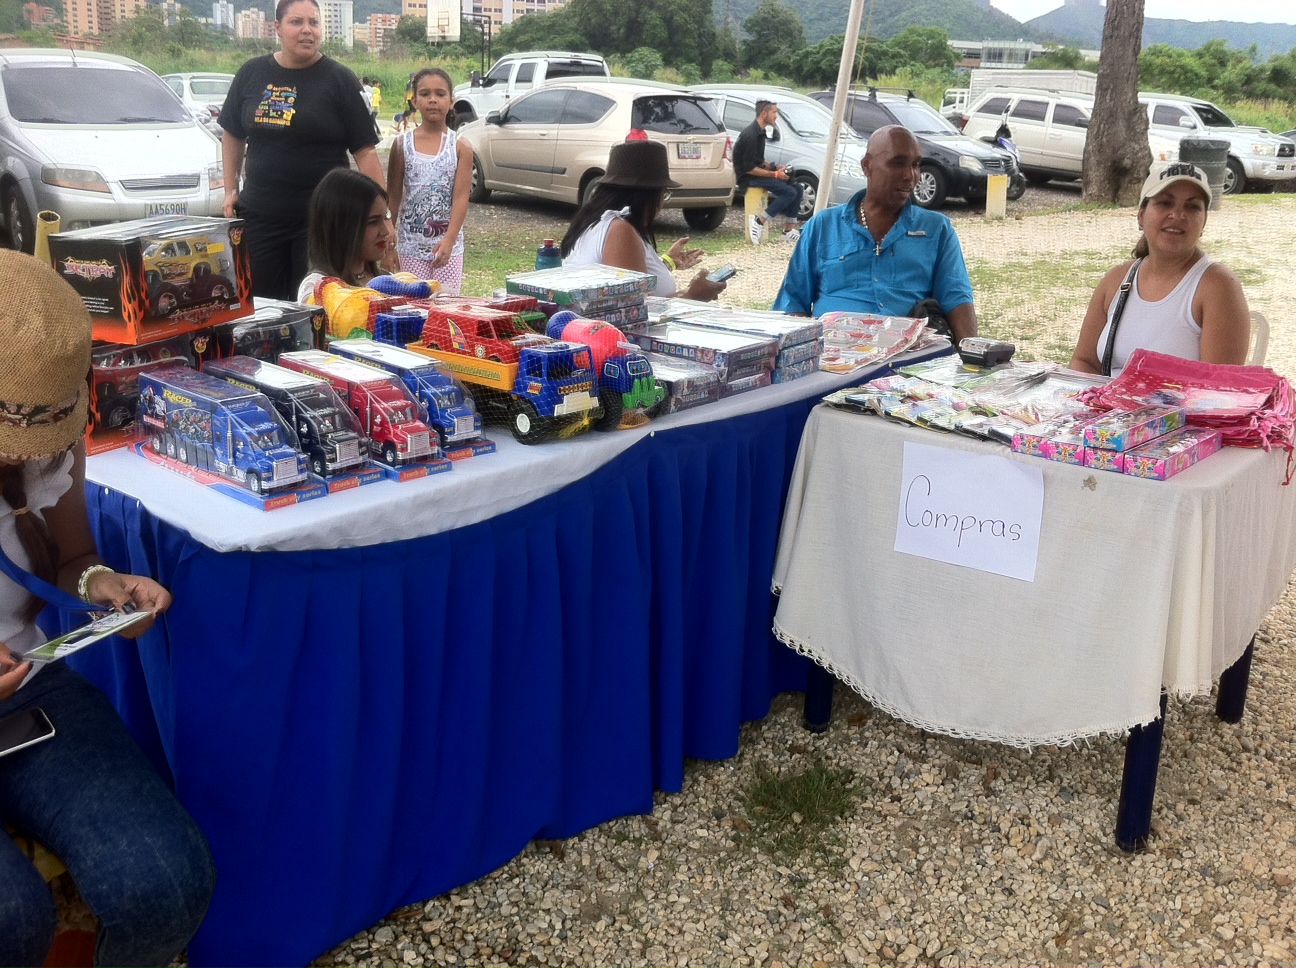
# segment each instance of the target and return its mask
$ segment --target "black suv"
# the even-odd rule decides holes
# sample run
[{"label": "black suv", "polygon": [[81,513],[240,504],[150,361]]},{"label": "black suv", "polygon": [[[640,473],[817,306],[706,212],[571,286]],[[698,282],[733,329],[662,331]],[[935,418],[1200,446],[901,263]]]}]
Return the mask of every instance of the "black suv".
[{"label": "black suv", "polygon": [[[962,197],[975,204],[983,204],[986,194],[986,177],[992,174],[1009,175],[1008,199],[1019,199],[1025,191],[1026,181],[1012,157],[1004,150],[966,136],[928,104],[911,93],[904,95],[882,93],[872,89],[867,93],[852,92],[848,94],[845,121],[860,137],[868,138],[878,128],[893,124],[902,125],[915,135],[924,153],[919,179],[913,191],[914,201],[923,208],[934,209],[940,207],[948,197]],[[835,92],[823,91],[809,95],[831,109]]]}]

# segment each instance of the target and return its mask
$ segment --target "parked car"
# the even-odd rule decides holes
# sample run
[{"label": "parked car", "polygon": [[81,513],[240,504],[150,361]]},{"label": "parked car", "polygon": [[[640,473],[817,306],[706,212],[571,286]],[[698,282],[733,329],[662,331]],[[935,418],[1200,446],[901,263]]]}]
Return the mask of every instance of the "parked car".
[{"label": "parked car", "polygon": [[611,74],[605,60],[597,54],[561,51],[536,51],[509,54],[499,58],[484,77],[476,76],[470,83],[458,85],[454,90],[456,126],[486,117],[489,112],[503,109],[511,99],[553,80],[574,77],[608,78]]},{"label": "parked car", "polygon": [[179,73],[163,75],[162,79],[181,100],[194,116],[219,138],[221,131],[217,120],[234,75],[222,73]]},{"label": "parked car", "polygon": [[[735,142],[740,134],[755,118],[755,104],[758,99],[774,101],[779,105],[779,120],[767,134],[765,160],[791,167],[793,181],[801,186],[803,191],[800,219],[808,218],[813,212],[823,174],[827,134],[831,127],[832,113],[819,102],[786,88],[749,85],[704,85],[689,88],[713,98],[730,138]],[[866,144],[851,130],[843,128],[839,134],[831,204],[841,204],[868,185],[861,166]]]},{"label": "parked car", "polygon": [[155,73],[127,58],[106,54],[58,49],[0,49],[0,213],[17,249],[34,251],[34,213],[49,209],[61,215],[63,230],[160,214],[220,215],[224,196],[220,144],[187,110]]},{"label": "parked car", "polygon": [[587,198],[606,169],[612,145],[628,140],[653,140],[667,146],[671,178],[682,185],[671,192],[665,207],[683,209],[686,221],[693,230],[713,230],[722,223],[734,194],[735,178],[728,157],[729,139],[711,100],[697,92],[639,81],[581,79],[556,81],[512,100],[507,107],[461,129],[473,149],[472,201],[484,201],[492,191],[505,191],[577,204]]},{"label": "parked car", "polygon": [[1224,182],[1224,194],[1243,192],[1251,182],[1291,185],[1296,176],[1296,142],[1259,127],[1237,125],[1226,113],[1213,103],[1196,98],[1165,94],[1140,92],[1138,101],[1147,106],[1150,132],[1176,139],[1187,137],[1222,139],[1230,142]]},{"label": "parked car", "polygon": [[[1008,199],[1019,199],[1025,190],[1025,181],[1011,155],[1004,150],[966,136],[925,102],[913,95],[895,95],[870,90],[867,94],[852,92],[847,95],[846,122],[860,137],[866,138],[879,128],[891,124],[902,125],[915,135],[923,151],[921,171],[913,193],[914,201],[923,208],[938,209],[950,196],[962,197],[975,204],[983,203],[987,188],[987,177],[993,173],[1009,176]],[[831,90],[810,95],[830,108],[836,95]]]}]

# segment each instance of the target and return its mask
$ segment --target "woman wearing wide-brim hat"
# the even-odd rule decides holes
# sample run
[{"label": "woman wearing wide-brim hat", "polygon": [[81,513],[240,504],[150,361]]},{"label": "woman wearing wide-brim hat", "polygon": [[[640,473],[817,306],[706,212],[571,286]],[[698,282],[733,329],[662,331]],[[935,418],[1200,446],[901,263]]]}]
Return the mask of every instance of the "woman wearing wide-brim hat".
[{"label": "woman wearing wide-brim hat", "polygon": [[702,260],[702,248],[685,249],[688,237],[679,238],[664,257],[657,254],[653,224],[663,207],[670,190],[681,186],[670,178],[666,146],[652,141],[630,141],[613,146],[606,172],[589,198],[579,207],[560,246],[565,266],[600,264],[653,273],[658,280],[654,295],[677,295],[701,301],[715,300],[727,286],[707,281],[705,268],[699,271],[681,292],[673,276],[673,269],[691,269]]},{"label": "woman wearing wide-brim hat", "polygon": [[[171,595],[153,579],[114,572],[97,555],[86,506],[84,436],[88,406],[92,320],[77,293],[48,266],[19,252],[0,251],[0,553],[0,719],[19,722],[42,713],[54,727],[50,738],[4,753],[9,740],[0,740],[0,816],[20,834],[41,842],[63,861],[99,925],[95,963],[115,965],[167,965],[182,951],[201,923],[215,887],[215,869],[203,834],[136,744],[104,694],[61,660],[42,666],[23,657],[46,641],[34,618],[45,601],[69,613],[74,624],[88,623],[87,605],[150,615],[121,634],[134,639],[171,603]],[[55,931],[56,908],[47,884],[28,857],[9,836],[0,831],[0,965],[43,964]]]}]

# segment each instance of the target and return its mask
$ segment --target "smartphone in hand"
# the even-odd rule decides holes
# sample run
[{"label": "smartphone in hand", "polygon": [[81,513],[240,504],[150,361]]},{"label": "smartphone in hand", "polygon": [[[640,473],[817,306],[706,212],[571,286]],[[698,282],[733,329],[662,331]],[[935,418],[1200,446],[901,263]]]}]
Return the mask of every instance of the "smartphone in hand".
[{"label": "smartphone in hand", "polygon": [[720,283],[725,282],[734,276],[738,270],[731,264],[726,264],[705,276],[709,282],[716,283]]}]

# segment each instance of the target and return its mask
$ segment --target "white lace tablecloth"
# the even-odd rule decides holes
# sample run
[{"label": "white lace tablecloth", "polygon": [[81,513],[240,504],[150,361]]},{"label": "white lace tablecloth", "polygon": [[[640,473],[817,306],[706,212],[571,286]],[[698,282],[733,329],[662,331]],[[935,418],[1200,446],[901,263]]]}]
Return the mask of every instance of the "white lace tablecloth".
[{"label": "white lace tablecloth", "polygon": [[[1227,448],[1165,483],[1012,455],[1007,448],[820,406],[810,415],[802,440],[781,531],[773,585],[781,595],[774,626],[776,636],[829,669],[872,703],[915,726],[944,734],[1030,746],[1123,730],[1156,719],[1161,686],[1180,696],[1207,693],[1221,672],[1239,658],[1296,567],[1296,485],[1283,487],[1286,453]],[[906,440],[1030,462],[1044,470],[1044,505],[1036,580],[1027,582],[893,551],[903,452]]]}]

